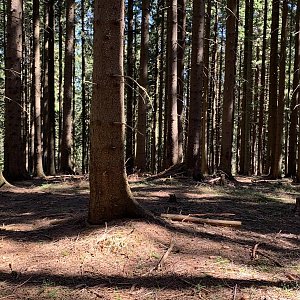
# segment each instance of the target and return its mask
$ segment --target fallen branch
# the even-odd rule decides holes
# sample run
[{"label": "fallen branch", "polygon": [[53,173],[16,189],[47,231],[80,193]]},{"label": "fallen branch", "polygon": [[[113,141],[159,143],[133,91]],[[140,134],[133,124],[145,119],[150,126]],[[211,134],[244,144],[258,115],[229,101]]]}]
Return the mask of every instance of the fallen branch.
[{"label": "fallen branch", "polygon": [[160,259],[155,267],[151,268],[150,271],[142,275],[143,276],[145,276],[151,273],[156,270],[160,270],[168,257],[173,249],[173,248],[175,244],[176,243],[172,240],[170,244],[170,245],[167,250],[164,254]]},{"label": "fallen branch", "polygon": [[166,218],[174,221],[189,222],[196,223],[207,224],[217,226],[226,226],[230,227],[233,226],[233,227],[242,225],[242,222],[238,221],[226,220],[214,219],[210,219],[194,217],[190,215],[186,215],[168,214],[161,214],[162,219],[163,218]]}]

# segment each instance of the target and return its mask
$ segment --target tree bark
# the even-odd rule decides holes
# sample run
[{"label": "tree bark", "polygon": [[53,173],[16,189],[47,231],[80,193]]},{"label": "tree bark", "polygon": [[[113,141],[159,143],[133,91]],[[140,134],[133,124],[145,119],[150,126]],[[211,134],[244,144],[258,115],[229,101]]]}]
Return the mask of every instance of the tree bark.
[{"label": "tree bark", "polygon": [[146,170],[146,165],[147,161],[146,158],[147,124],[147,104],[149,101],[147,92],[148,84],[148,57],[149,39],[149,35],[150,1],[148,0],[143,0],[142,5],[142,16],[141,39],[140,69],[139,72],[139,83],[142,88],[139,88],[138,107],[138,120],[137,125],[136,148],[136,155],[135,164],[136,168],[142,172]]},{"label": "tree bark", "polygon": [[279,72],[279,89],[278,96],[277,113],[276,122],[275,141],[274,158],[272,162],[270,173],[271,178],[276,179],[281,178],[282,172],[281,168],[282,156],[283,139],[284,117],[285,93],[286,68],[286,49],[287,45],[286,41],[287,37],[287,25],[288,9],[288,5],[287,0],[283,0],[282,18],[282,22],[280,51]]},{"label": "tree bark", "polygon": [[266,38],[267,31],[267,22],[268,2],[269,1],[265,0],[264,9],[264,14],[263,37],[262,54],[261,75],[261,89],[260,93],[259,112],[258,136],[258,140],[257,163],[257,175],[261,175],[263,170],[262,166],[263,154],[263,137],[264,115],[264,106],[265,102],[266,86],[266,59],[267,37]]},{"label": "tree bark", "polygon": [[234,104],[235,100],[235,85],[236,63],[236,33],[237,28],[236,24],[237,20],[236,18],[237,10],[237,0],[227,0],[227,4],[226,37],[225,62],[225,77],[223,99],[222,129],[221,148],[220,169],[224,172],[230,177],[232,176],[231,164],[232,162],[232,153],[233,131]]},{"label": "tree bark", "polygon": [[184,67],[185,63],[184,58],[185,58],[186,38],[186,0],[178,0],[178,50],[177,69],[178,79],[177,88],[178,102],[177,100],[178,122],[178,158],[180,163],[183,158],[183,153],[184,131],[183,125],[184,119]]},{"label": "tree bark", "polygon": [[32,75],[33,77],[32,82],[32,99],[34,99],[34,147],[34,167],[35,175],[39,177],[44,177],[43,165],[42,146],[42,130],[41,107],[41,77],[40,54],[40,27],[39,4],[39,0],[34,0],[33,3],[33,54]]},{"label": "tree bark", "polygon": [[296,106],[299,102],[299,95],[300,89],[299,85],[300,75],[300,31],[299,33],[300,25],[299,27],[300,21],[300,0],[298,0],[297,3],[296,24],[295,33],[295,49],[294,64],[293,91],[292,93],[290,122],[289,133],[289,144],[288,167],[288,172],[286,176],[291,177],[296,175],[296,169],[297,163],[296,159],[297,143],[297,132],[298,114],[298,110]]},{"label": "tree bark", "polygon": [[178,122],[177,99],[177,44],[178,40],[177,31],[178,26],[177,19],[177,0],[168,0],[168,10],[167,21],[168,25],[167,32],[167,73],[168,71],[167,78],[167,121],[167,141],[166,148],[167,146],[166,165],[167,167],[179,163],[178,134]]},{"label": "tree bark", "polygon": [[22,82],[21,78],[22,50],[23,34],[22,30],[23,10],[23,0],[10,0],[7,4],[7,33],[6,48],[5,71],[5,123],[4,146],[4,174],[6,178],[12,180],[23,179],[26,174],[25,165],[24,147],[22,129],[23,110],[22,103]]},{"label": "tree bark", "polygon": [[63,120],[61,154],[61,172],[68,174],[74,174],[72,163],[72,125],[73,121],[72,114],[73,84],[73,64],[74,46],[75,4],[74,0],[66,0],[66,28],[65,51],[65,57],[64,80],[64,90],[63,113]]},{"label": "tree bark", "polygon": [[129,83],[126,88],[126,101],[127,99],[126,120],[127,125],[126,132],[126,169],[128,174],[131,174],[133,172],[134,164],[134,155],[133,138],[133,134],[136,134],[133,130],[133,112],[134,94],[133,90],[134,86],[134,82],[130,79],[134,77],[134,64],[135,60],[134,53],[134,21],[133,4],[133,0],[128,0],[127,23],[128,23],[127,46],[127,82]]},{"label": "tree bark", "polygon": [[275,153],[276,145],[276,130],[278,103],[277,105],[278,95],[278,40],[280,4],[280,0],[272,0],[272,12],[271,35],[270,65],[269,96],[269,104],[268,127],[268,134],[267,155],[268,156],[266,170],[269,170],[269,175],[272,176],[272,169],[274,166]]},{"label": "tree bark", "polygon": [[198,1],[194,1],[193,8],[193,17],[192,40],[191,74],[191,91],[189,111],[189,116],[188,139],[186,160],[187,168],[192,171],[194,177],[202,176],[201,170],[200,143],[206,141],[200,141],[201,135],[201,116],[203,101],[203,69],[204,63],[203,58],[204,37],[205,5],[203,0]]},{"label": "tree bark", "polygon": [[123,54],[124,14],[124,4],[123,0],[102,1],[95,0],[94,39],[94,49],[93,96],[91,106],[91,150],[90,173],[90,196],[88,221],[92,224],[97,224],[117,218],[136,216],[138,213],[138,206],[133,200],[127,180],[124,165],[124,138],[125,130],[124,107],[124,87]]},{"label": "tree bark", "polygon": [[244,50],[243,75],[243,92],[242,105],[241,138],[240,161],[240,168],[239,173],[243,175],[250,175],[251,171],[250,166],[250,139],[251,135],[250,133],[251,113],[252,115],[251,109],[253,98],[253,69],[252,65],[253,55],[253,7],[254,3],[253,0],[248,0],[244,2],[246,6],[245,13],[245,27]]}]

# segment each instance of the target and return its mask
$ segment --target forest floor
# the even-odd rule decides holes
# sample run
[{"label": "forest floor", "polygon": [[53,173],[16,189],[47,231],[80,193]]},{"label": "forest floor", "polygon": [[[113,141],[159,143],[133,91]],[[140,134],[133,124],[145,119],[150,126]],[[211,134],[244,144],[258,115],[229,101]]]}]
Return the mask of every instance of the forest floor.
[{"label": "forest floor", "polygon": [[86,226],[86,220],[89,191],[87,179],[80,176],[63,176],[17,183],[15,187],[0,191],[0,299],[74,299],[78,300],[107,299],[121,300],[130,299],[214,299],[251,300],[300,299],[300,217],[293,212],[296,197],[300,197],[300,187],[285,179],[279,181],[253,180],[254,178],[238,177],[236,182],[220,186],[200,183],[184,178],[167,178],[148,181],[138,181],[131,177],[132,191],[137,200],[156,215],[164,213],[181,214],[198,214],[203,218],[238,220],[243,224],[238,227],[228,227],[173,221],[166,221],[170,226],[162,226],[143,220],[121,220],[94,227]]}]

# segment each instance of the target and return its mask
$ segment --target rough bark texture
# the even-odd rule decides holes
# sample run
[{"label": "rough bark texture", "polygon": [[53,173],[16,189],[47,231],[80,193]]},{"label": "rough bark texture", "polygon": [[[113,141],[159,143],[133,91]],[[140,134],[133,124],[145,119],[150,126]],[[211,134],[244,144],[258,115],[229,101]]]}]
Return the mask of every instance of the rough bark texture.
[{"label": "rough bark texture", "polygon": [[265,0],[264,9],[264,15],[263,36],[262,54],[261,75],[261,90],[260,94],[259,113],[258,135],[258,141],[257,162],[257,174],[261,176],[263,170],[262,166],[263,154],[263,133],[264,115],[264,111],[266,84],[266,53],[267,41],[266,37],[267,27],[267,12],[268,2],[269,1]]},{"label": "rough bark texture", "polygon": [[178,116],[178,148],[179,162],[181,162],[183,158],[184,126],[183,122],[184,120],[184,66],[185,62],[184,62],[186,42],[186,0],[178,0],[178,60],[177,67],[178,79],[177,90],[178,100],[177,104]]},{"label": "rough bark texture", "polygon": [[194,1],[193,10],[193,18],[192,41],[191,73],[191,91],[190,100],[188,138],[186,161],[187,167],[188,169],[193,171],[194,176],[201,174],[200,157],[200,147],[201,125],[201,112],[203,97],[203,58],[204,36],[204,12],[205,6],[203,0],[199,1]]},{"label": "rough bark texture", "polygon": [[9,0],[7,7],[7,31],[6,50],[5,73],[5,126],[4,149],[4,174],[7,179],[15,180],[16,179],[22,179],[25,175],[25,160],[23,144],[22,125],[22,90],[21,73],[22,51],[22,43],[23,39],[22,28],[22,11],[23,0]]},{"label": "rough bark texture", "polygon": [[55,103],[54,60],[54,0],[51,0],[46,3],[45,10],[45,34],[44,57],[44,74],[43,117],[43,128],[44,126],[43,134],[44,156],[45,170],[48,175],[55,175],[56,172],[55,167]]},{"label": "rough bark texture", "polygon": [[128,0],[128,10],[127,14],[128,18],[128,23],[127,46],[127,80],[128,84],[126,87],[126,98],[127,102],[126,117],[127,128],[126,129],[126,165],[127,173],[130,174],[133,172],[134,162],[133,134],[135,133],[133,130],[133,112],[134,94],[133,90],[134,82],[130,79],[134,77],[134,64],[135,60],[134,53],[134,43],[133,45],[134,37],[134,27],[133,4],[133,0]]},{"label": "rough bark texture", "polygon": [[179,162],[178,141],[178,122],[177,99],[177,34],[177,30],[178,26],[177,19],[177,0],[169,0],[167,20],[168,25],[167,32],[167,65],[168,63],[167,72],[168,72],[167,77],[168,78],[167,83],[167,141],[166,145],[167,149],[166,162],[166,166],[168,167]]},{"label": "rough bark texture", "polygon": [[293,90],[291,104],[290,126],[289,129],[289,144],[288,167],[288,171],[287,176],[291,177],[296,175],[296,164],[297,166],[296,160],[297,138],[298,108],[297,110],[296,106],[299,102],[299,93],[300,89],[299,85],[300,73],[300,31],[299,33],[300,25],[299,27],[300,19],[300,0],[298,0],[297,3],[296,26],[295,31],[295,52],[294,65]]},{"label": "rough bark texture", "polygon": [[229,176],[231,176],[232,149],[233,135],[233,118],[234,112],[235,90],[236,57],[236,24],[237,2],[236,0],[227,0],[227,13],[226,28],[227,32],[226,37],[225,64],[225,77],[223,99],[222,129],[221,150],[220,165],[220,169],[225,172]]},{"label": "rough bark texture", "polygon": [[273,0],[272,5],[272,13],[271,36],[270,64],[269,96],[269,104],[268,127],[268,134],[267,157],[267,163],[266,170],[269,170],[271,176],[271,168],[274,161],[276,144],[276,130],[277,114],[278,80],[278,42],[279,20],[280,0]]},{"label": "rough bark texture", "polygon": [[39,177],[44,177],[42,154],[42,137],[41,102],[41,77],[40,54],[40,28],[39,5],[39,0],[34,0],[33,3],[33,51],[32,82],[33,80],[32,89],[32,97],[34,100],[34,123],[35,127],[34,134],[34,146],[35,150],[34,161],[34,165],[35,175]]},{"label": "rough bark texture", "polygon": [[142,88],[139,88],[138,109],[138,117],[136,143],[136,154],[135,165],[137,169],[141,171],[145,171],[147,162],[146,158],[146,154],[147,114],[147,104],[149,100],[147,95],[148,79],[148,59],[149,37],[149,20],[150,14],[149,10],[150,2],[149,0],[143,0],[142,5],[142,17],[141,40],[140,68],[139,73],[139,83]]},{"label": "rough bark texture", "polygon": [[287,25],[288,9],[288,5],[287,0],[284,0],[283,3],[282,18],[281,41],[280,50],[279,73],[279,88],[277,109],[276,126],[275,137],[275,141],[274,158],[271,165],[270,176],[275,179],[280,178],[282,174],[281,169],[281,162],[283,142],[284,113],[285,95],[286,60],[286,49],[287,45],[286,41],[287,37]]},{"label": "rough bark texture", "polygon": [[86,91],[86,86],[85,82],[86,74],[86,70],[85,49],[85,1],[81,0],[81,52],[82,58],[81,63],[81,67],[82,75],[81,73],[82,87],[81,85],[82,93],[82,147],[82,172],[83,174],[87,172],[88,170],[87,163],[88,165],[87,158],[87,149],[88,151],[87,142],[87,126],[86,122],[87,122]]},{"label": "rough bark texture", "polygon": [[93,95],[91,106],[91,149],[90,172],[90,191],[89,214],[88,221],[93,224],[98,224],[105,221],[128,216],[133,216],[137,214],[137,207],[132,198],[127,181],[124,165],[124,135],[125,131],[124,108],[124,88],[123,55],[124,11],[124,5],[123,0],[102,1],[96,0],[95,5],[94,34],[94,65],[93,80],[94,84]]},{"label": "rough bark texture", "polygon": [[250,175],[251,171],[250,166],[250,135],[251,109],[253,98],[253,68],[252,64],[253,58],[253,4],[253,0],[248,0],[244,2],[246,6],[245,13],[245,27],[244,50],[243,75],[243,89],[242,108],[241,113],[242,117],[241,124],[241,139],[240,162],[240,166],[239,173],[243,175]]},{"label": "rough bark texture", "polygon": [[73,173],[72,166],[71,154],[72,148],[72,125],[73,121],[72,114],[73,84],[72,78],[73,76],[73,65],[74,43],[74,34],[75,8],[75,4],[74,0],[66,0],[66,29],[65,52],[65,58],[64,81],[64,91],[63,114],[62,143],[61,152],[61,172],[72,174]]}]

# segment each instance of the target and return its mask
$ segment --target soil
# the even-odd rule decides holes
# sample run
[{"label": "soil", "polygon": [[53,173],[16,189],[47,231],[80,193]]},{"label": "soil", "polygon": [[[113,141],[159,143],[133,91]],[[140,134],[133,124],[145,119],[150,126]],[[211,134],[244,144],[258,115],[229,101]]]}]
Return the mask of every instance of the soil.
[{"label": "soil", "polygon": [[148,182],[134,177],[130,178],[133,195],[147,209],[157,215],[168,213],[188,215],[197,214],[203,218],[210,218],[242,221],[242,225],[238,227],[215,226],[166,220],[167,227],[144,220],[120,220],[97,226],[88,226],[85,221],[89,194],[87,178],[80,176],[59,176],[19,183],[0,191],[0,299],[86,299],[226,299],[239,300],[262,299],[300,299],[300,217],[294,210],[296,197],[300,197],[300,187],[285,179],[277,181],[238,177],[236,182],[228,182],[223,186],[195,182],[187,178],[159,178]]}]

